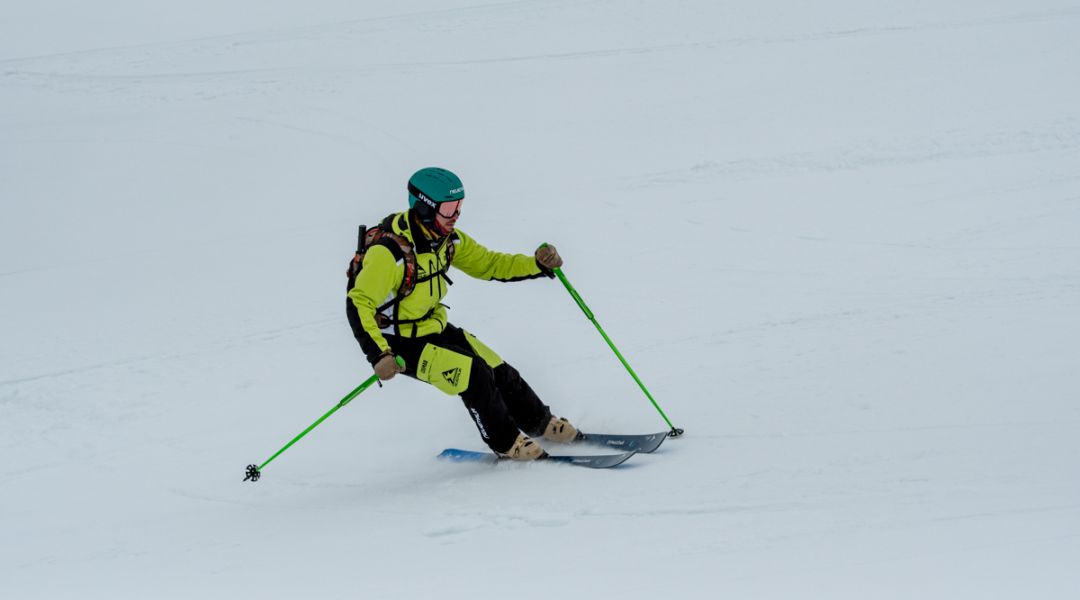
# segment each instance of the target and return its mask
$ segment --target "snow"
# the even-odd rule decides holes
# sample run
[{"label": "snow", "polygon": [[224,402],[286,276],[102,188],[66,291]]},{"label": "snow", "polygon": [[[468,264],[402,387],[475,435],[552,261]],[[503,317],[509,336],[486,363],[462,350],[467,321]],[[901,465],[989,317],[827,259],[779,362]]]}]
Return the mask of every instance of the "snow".
[{"label": "snow", "polygon": [[[1080,9],[1074,1],[822,2],[591,1],[439,2],[190,2],[165,6],[116,0],[109,7],[58,0],[9,6],[0,23],[0,589],[4,598],[593,598],[1076,598],[1080,593],[1080,385],[1080,168]],[[608,472],[553,465],[467,465],[434,460],[443,447],[483,448],[461,402],[404,377],[364,393],[267,467],[259,483],[241,483],[245,464],[262,462],[371,374],[343,318],[344,269],[359,225],[403,207],[407,175],[434,164],[461,174],[469,196],[459,226],[493,249],[526,253],[547,240],[565,255],[565,273],[685,437]],[[645,433],[665,425],[557,280],[496,285],[459,276],[448,300],[451,316],[511,361],[558,413],[590,431]]]}]

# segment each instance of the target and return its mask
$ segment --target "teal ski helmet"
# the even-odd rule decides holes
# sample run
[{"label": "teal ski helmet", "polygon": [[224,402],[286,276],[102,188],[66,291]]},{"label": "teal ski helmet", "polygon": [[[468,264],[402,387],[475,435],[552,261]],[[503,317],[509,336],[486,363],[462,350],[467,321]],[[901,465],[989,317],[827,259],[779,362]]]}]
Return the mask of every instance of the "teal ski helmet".
[{"label": "teal ski helmet", "polygon": [[435,219],[439,209],[439,204],[463,200],[465,196],[463,184],[458,176],[444,168],[428,167],[418,171],[410,177],[407,187],[409,195],[409,206],[424,225],[431,226],[435,224]]}]

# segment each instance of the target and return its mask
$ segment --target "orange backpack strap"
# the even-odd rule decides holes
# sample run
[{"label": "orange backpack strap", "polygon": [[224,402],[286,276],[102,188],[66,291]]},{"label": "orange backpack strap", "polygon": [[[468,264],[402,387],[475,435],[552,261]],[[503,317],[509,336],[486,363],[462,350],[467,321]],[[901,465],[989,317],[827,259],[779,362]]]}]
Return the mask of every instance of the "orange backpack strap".
[{"label": "orange backpack strap", "polygon": [[376,245],[380,245],[388,249],[396,261],[402,261],[404,266],[403,277],[395,298],[376,309],[380,312],[393,305],[398,303],[412,292],[416,283],[417,264],[414,249],[406,238],[393,232],[393,218],[397,215],[390,215],[377,226],[368,229],[365,225],[359,225],[357,250],[349,264],[346,272],[349,291],[355,284],[355,280],[363,265],[363,259],[369,249]]}]

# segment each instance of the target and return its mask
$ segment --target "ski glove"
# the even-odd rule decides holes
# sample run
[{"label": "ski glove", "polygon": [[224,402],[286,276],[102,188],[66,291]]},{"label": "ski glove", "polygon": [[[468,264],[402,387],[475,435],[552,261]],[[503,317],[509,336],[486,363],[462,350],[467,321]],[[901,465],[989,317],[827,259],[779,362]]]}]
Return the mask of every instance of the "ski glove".
[{"label": "ski glove", "polygon": [[397,363],[394,354],[389,351],[385,351],[374,365],[374,371],[381,381],[386,381],[391,379],[398,373],[404,371]]},{"label": "ski glove", "polygon": [[563,261],[555,247],[550,245],[546,245],[537,249],[535,255],[536,261],[541,268],[550,271],[559,268],[563,265]]}]

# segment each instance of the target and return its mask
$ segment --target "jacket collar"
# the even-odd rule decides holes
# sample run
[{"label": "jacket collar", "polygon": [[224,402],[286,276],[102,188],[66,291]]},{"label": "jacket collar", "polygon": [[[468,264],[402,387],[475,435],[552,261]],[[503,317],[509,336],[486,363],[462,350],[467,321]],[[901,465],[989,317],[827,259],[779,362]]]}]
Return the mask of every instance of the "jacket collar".
[{"label": "jacket collar", "polygon": [[429,239],[424,231],[423,226],[416,222],[413,212],[410,208],[394,220],[394,228],[407,237],[413,245],[417,254],[429,253],[439,246],[442,240],[433,240]]}]

